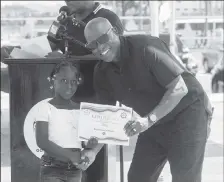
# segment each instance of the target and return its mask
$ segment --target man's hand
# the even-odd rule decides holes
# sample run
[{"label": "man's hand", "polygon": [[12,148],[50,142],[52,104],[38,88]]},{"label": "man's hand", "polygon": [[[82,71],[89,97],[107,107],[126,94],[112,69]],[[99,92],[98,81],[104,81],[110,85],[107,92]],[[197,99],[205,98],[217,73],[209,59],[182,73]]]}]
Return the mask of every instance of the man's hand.
[{"label": "man's hand", "polygon": [[93,137],[91,137],[88,141],[86,145],[86,148],[92,149],[96,147],[98,145],[98,141],[97,138]]},{"label": "man's hand", "polygon": [[138,134],[145,131],[146,130],[150,127],[149,125],[148,118],[143,118],[134,111],[133,110],[133,115],[131,120],[128,122],[127,123],[124,127],[124,132],[125,130],[126,135],[130,137]]},{"label": "man's hand", "polygon": [[82,153],[81,157],[82,161],[82,162],[77,165],[77,169],[78,168],[82,170],[86,170],[95,160],[97,154],[92,150],[83,150]]}]

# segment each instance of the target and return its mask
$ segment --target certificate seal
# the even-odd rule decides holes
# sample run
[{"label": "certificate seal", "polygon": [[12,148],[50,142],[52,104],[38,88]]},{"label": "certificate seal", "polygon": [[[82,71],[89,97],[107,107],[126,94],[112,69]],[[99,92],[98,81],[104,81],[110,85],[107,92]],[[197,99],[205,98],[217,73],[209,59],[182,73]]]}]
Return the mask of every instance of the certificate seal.
[{"label": "certificate seal", "polygon": [[126,117],[127,119],[127,115],[124,111],[122,114],[121,112],[121,118],[125,119]]}]

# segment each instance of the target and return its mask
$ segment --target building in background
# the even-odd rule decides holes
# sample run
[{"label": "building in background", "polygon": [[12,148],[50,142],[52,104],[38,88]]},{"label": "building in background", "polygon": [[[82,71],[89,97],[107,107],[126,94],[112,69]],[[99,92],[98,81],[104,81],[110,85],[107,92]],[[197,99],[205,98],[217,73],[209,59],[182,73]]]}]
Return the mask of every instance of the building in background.
[{"label": "building in background", "polygon": [[[201,37],[200,42],[204,45],[208,44],[210,37],[223,37],[219,35],[223,28],[223,1],[176,1],[176,29],[184,41],[189,42],[189,47],[194,46],[195,38],[193,37]],[[38,31],[47,31],[52,22],[58,14],[59,8],[64,5],[64,1],[36,1],[34,2],[30,1],[19,3],[16,1],[8,1],[6,2],[2,1],[1,14],[1,21],[2,35],[3,39],[10,39],[13,37],[31,37],[24,30],[28,30],[27,27],[31,27],[36,33],[31,34],[35,36],[39,34]],[[119,15],[127,31],[135,31],[142,32],[142,31],[150,33],[151,28],[150,17],[150,5],[149,1],[100,1],[103,6],[113,11]],[[160,28],[160,32],[166,31],[169,23],[161,23]],[[162,5],[163,1],[159,1],[160,5]],[[32,18],[32,21],[29,19]]]}]

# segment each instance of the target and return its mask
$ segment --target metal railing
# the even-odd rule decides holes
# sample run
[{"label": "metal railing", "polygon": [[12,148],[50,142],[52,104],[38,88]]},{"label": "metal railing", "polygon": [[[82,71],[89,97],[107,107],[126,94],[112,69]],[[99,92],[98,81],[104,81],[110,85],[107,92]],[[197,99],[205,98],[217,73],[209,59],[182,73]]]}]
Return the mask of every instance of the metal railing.
[{"label": "metal railing", "polygon": [[[189,22],[193,23],[198,22],[202,23],[205,22],[206,19],[208,19],[208,21],[212,22],[216,21],[215,22],[219,23],[219,22],[223,23],[223,16],[186,16],[180,16],[176,17],[176,23],[185,23]],[[1,17],[1,21],[5,21],[22,20],[34,20],[32,21],[41,20],[52,20],[52,21],[56,19],[56,17],[10,17],[12,18],[5,17]],[[150,21],[151,17],[149,16],[120,16],[119,18],[122,20],[134,20],[149,19]]]},{"label": "metal railing", "polygon": [[[206,19],[213,21],[219,22],[223,22],[223,16],[178,16],[177,15],[176,20],[180,21],[184,21],[187,20],[193,23],[194,23],[195,20],[200,21],[202,21]],[[118,17],[122,20],[127,19],[136,19],[134,20],[139,19],[151,19],[151,16],[122,16]]]},{"label": "metal railing", "polygon": [[[189,16],[187,17],[181,16],[176,18],[175,24],[186,23],[205,23],[207,17],[207,22],[209,23],[213,23],[213,27],[215,23],[223,23],[223,17],[221,16]],[[6,21],[26,21],[30,23],[33,30],[31,31],[36,31],[36,32],[41,30],[42,31],[46,30],[47,33],[48,29],[48,25],[44,25],[46,26],[46,28],[40,27],[42,25],[38,25],[35,23],[39,20],[46,21],[48,21],[49,24],[55,20],[57,18],[55,17],[28,17],[24,18],[20,17],[16,18],[7,18],[1,17],[1,22]],[[213,41],[217,41],[221,39],[220,37],[208,36],[198,37],[200,36],[193,36],[187,37],[189,36],[184,36],[180,38],[183,40],[191,40],[197,42],[201,42],[199,43],[195,43],[195,45],[205,46],[205,42]],[[150,25],[149,27],[151,17],[149,16],[120,16],[120,19],[123,21],[136,20],[136,21],[141,20],[148,20],[150,21],[146,23],[147,25],[146,29],[144,30],[137,30],[138,33],[142,33],[146,32],[149,33],[150,31]],[[126,30],[129,34],[136,34],[136,30],[135,32],[133,32]],[[4,36],[4,32],[2,32],[2,36]],[[2,29],[3,31],[3,27],[2,25]],[[141,26],[140,26],[141,28],[143,27]],[[214,31],[214,26],[213,29]]]}]

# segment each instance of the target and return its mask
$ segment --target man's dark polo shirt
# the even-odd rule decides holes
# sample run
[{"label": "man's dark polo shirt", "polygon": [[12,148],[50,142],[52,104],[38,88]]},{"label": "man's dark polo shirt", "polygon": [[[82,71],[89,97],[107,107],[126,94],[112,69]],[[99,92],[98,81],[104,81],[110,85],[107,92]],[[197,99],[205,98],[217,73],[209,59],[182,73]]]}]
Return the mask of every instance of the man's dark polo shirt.
[{"label": "man's dark polo shirt", "polygon": [[161,100],[166,90],[165,86],[173,80],[173,79],[181,74],[188,88],[188,93],[181,101],[178,105],[169,115],[175,115],[181,111],[196,100],[200,96],[205,94],[200,84],[193,75],[186,71],[170,52],[166,45],[158,38],[145,35],[135,35],[126,37],[120,36],[121,44],[121,61],[118,66],[113,63],[99,62],[96,67],[94,73],[94,86],[101,103],[108,104],[115,104],[116,101],[120,101],[124,105],[131,107],[139,114],[143,116],[150,113]]}]

